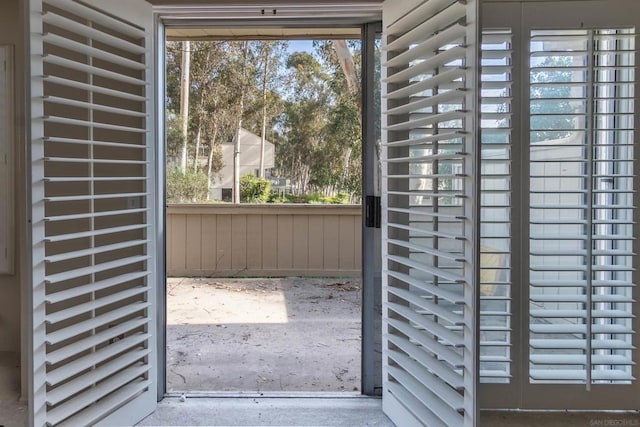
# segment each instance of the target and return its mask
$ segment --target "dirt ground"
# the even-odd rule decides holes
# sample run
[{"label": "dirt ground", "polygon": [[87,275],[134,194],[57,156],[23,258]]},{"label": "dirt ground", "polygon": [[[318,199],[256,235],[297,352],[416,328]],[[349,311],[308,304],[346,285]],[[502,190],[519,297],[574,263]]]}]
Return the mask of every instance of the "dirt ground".
[{"label": "dirt ground", "polygon": [[264,279],[168,278],[167,335],[167,365],[168,391],[173,392],[220,391],[225,392],[323,392],[359,391],[361,363],[361,281],[352,279],[284,278]]}]

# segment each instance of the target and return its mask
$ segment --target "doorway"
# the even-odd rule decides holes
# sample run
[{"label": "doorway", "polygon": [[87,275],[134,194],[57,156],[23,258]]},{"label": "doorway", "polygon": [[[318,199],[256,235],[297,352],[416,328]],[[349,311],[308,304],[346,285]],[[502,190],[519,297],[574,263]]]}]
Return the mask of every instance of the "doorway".
[{"label": "doorway", "polygon": [[[357,52],[357,79],[358,117],[366,129],[356,129],[361,145],[354,150],[353,157],[366,172],[359,180],[359,188],[346,197],[364,205],[314,204],[299,205],[304,198],[340,199],[345,193],[325,191],[314,194],[291,191],[292,178],[270,177],[278,198],[298,197],[294,205],[206,204],[206,214],[187,212],[203,206],[168,205],[167,210],[167,271],[169,276],[167,284],[167,393],[228,394],[322,392],[346,394],[375,394],[379,389],[380,343],[378,322],[362,328],[362,318],[380,318],[379,209],[378,166],[370,162],[377,162],[380,128],[375,112],[379,110],[379,94],[364,90],[380,75],[371,73],[380,62],[362,60],[377,48],[372,26],[353,26],[337,29],[286,29],[282,41],[296,46],[283,51],[289,61],[314,59],[314,50],[323,62],[335,60],[333,73],[343,73],[328,35]],[[183,41],[199,34],[191,46],[191,61],[208,44],[236,43],[240,53],[260,48],[256,30],[268,33],[271,44],[281,30],[265,29],[219,28],[194,30],[167,26],[168,51],[180,51]],[[252,149],[248,136],[259,141],[260,129],[245,118],[243,125],[231,124],[244,133],[228,132],[230,143],[238,134],[245,153]],[[232,184],[219,190],[209,182],[208,198],[216,198],[234,190]],[[310,76],[299,76],[302,64],[291,64],[288,73],[300,79]],[[166,133],[172,135],[173,117],[169,112]],[[287,142],[286,136],[266,133],[268,138]],[[194,131],[202,146],[206,138]],[[211,155],[203,150],[200,158],[211,159]],[[197,163],[197,151],[187,164]],[[295,79],[289,88],[281,91],[295,91]],[[286,94],[290,105],[295,94]],[[235,43],[229,40],[230,33],[235,34]],[[173,63],[180,65],[181,59],[173,58]],[[265,174],[261,167],[254,175]],[[168,157],[177,150],[167,149]],[[167,68],[167,87],[171,71]]]}]

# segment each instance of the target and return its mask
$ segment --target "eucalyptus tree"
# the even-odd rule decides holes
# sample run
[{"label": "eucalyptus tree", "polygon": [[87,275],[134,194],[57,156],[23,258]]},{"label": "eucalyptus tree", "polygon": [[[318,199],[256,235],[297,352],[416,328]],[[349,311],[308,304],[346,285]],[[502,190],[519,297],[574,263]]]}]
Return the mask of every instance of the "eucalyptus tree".
[{"label": "eucalyptus tree", "polygon": [[323,159],[317,163],[314,175],[316,179],[315,184],[319,186],[349,193],[353,201],[358,201],[360,196],[362,167],[361,162],[362,142],[361,119],[361,49],[360,42],[356,40],[326,40],[314,42],[316,55],[322,60],[323,66],[329,77],[327,81],[331,92],[331,102],[328,108],[328,118],[325,130],[325,148],[323,152]]},{"label": "eucalyptus tree", "polygon": [[327,82],[329,76],[325,73],[319,61],[311,54],[304,52],[295,52],[288,57],[286,65],[289,71],[291,81],[285,104],[282,120],[282,140],[276,147],[276,159],[278,172],[292,181],[295,191],[299,194],[306,193],[309,189],[309,184],[313,167],[323,148],[324,136],[324,129],[328,118],[327,113],[327,107],[330,101],[330,93]]},{"label": "eucalyptus tree", "polygon": [[260,133],[261,139],[261,143],[259,165],[259,177],[264,178],[265,172],[265,148],[267,137],[267,124],[273,120],[282,109],[282,101],[275,89],[286,83],[286,77],[282,71],[288,45],[288,41],[284,40],[265,40],[256,42],[256,50],[257,56],[260,61],[258,65],[259,75],[262,96],[261,99],[261,112],[262,120]]}]

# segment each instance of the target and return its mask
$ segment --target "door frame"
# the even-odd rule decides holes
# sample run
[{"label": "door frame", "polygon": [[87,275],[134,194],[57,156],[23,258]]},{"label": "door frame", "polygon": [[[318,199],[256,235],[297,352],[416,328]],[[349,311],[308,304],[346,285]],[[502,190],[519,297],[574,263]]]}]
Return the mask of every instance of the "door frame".
[{"label": "door frame", "polygon": [[[157,323],[157,375],[158,381],[157,400],[161,400],[167,395],[166,336],[167,317],[166,278],[166,189],[165,110],[164,106],[166,79],[164,66],[165,60],[166,28],[173,27],[264,28],[275,27],[283,28],[338,27],[360,28],[363,50],[373,47],[376,34],[382,31],[382,3],[329,3],[297,6],[276,4],[268,6],[273,12],[272,16],[263,16],[264,6],[221,4],[213,6],[176,6],[154,7],[154,13],[156,102],[155,106],[157,143],[156,169],[157,219],[157,240],[162,243],[157,246],[157,305],[156,309]],[[363,197],[362,252],[362,342],[361,391],[363,395],[380,395],[382,387],[381,352],[376,350],[376,337],[381,334],[381,330],[375,330],[373,321],[376,313],[381,311],[376,308],[376,292],[380,293],[380,273],[374,270],[380,267],[380,262],[375,262],[375,246],[368,248],[370,242],[380,241],[380,228],[365,227],[365,198]],[[374,112],[372,99],[369,95],[374,83],[372,74],[364,69],[374,71],[375,61],[367,63],[363,60],[362,90],[363,94],[362,124],[363,140],[363,168],[362,187],[363,196],[372,193],[373,178],[369,179],[363,175],[376,169],[371,165],[375,127],[373,117]],[[371,282],[370,286],[365,286],[365,278]]]}]

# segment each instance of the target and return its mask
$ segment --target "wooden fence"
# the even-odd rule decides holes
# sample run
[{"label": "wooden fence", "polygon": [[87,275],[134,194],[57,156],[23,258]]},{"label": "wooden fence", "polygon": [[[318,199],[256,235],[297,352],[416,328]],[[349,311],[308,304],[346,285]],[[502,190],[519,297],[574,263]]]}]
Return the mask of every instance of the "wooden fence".
[{"label": "wooden fence", "polygon": [[226,204],[188,205],[168,205],[167,212],[167,272],[168,276],[219,277],[323,276],[327,277],[342,276],[352,277],[361,275],[361,207],[351,205],[236,205]]}]

